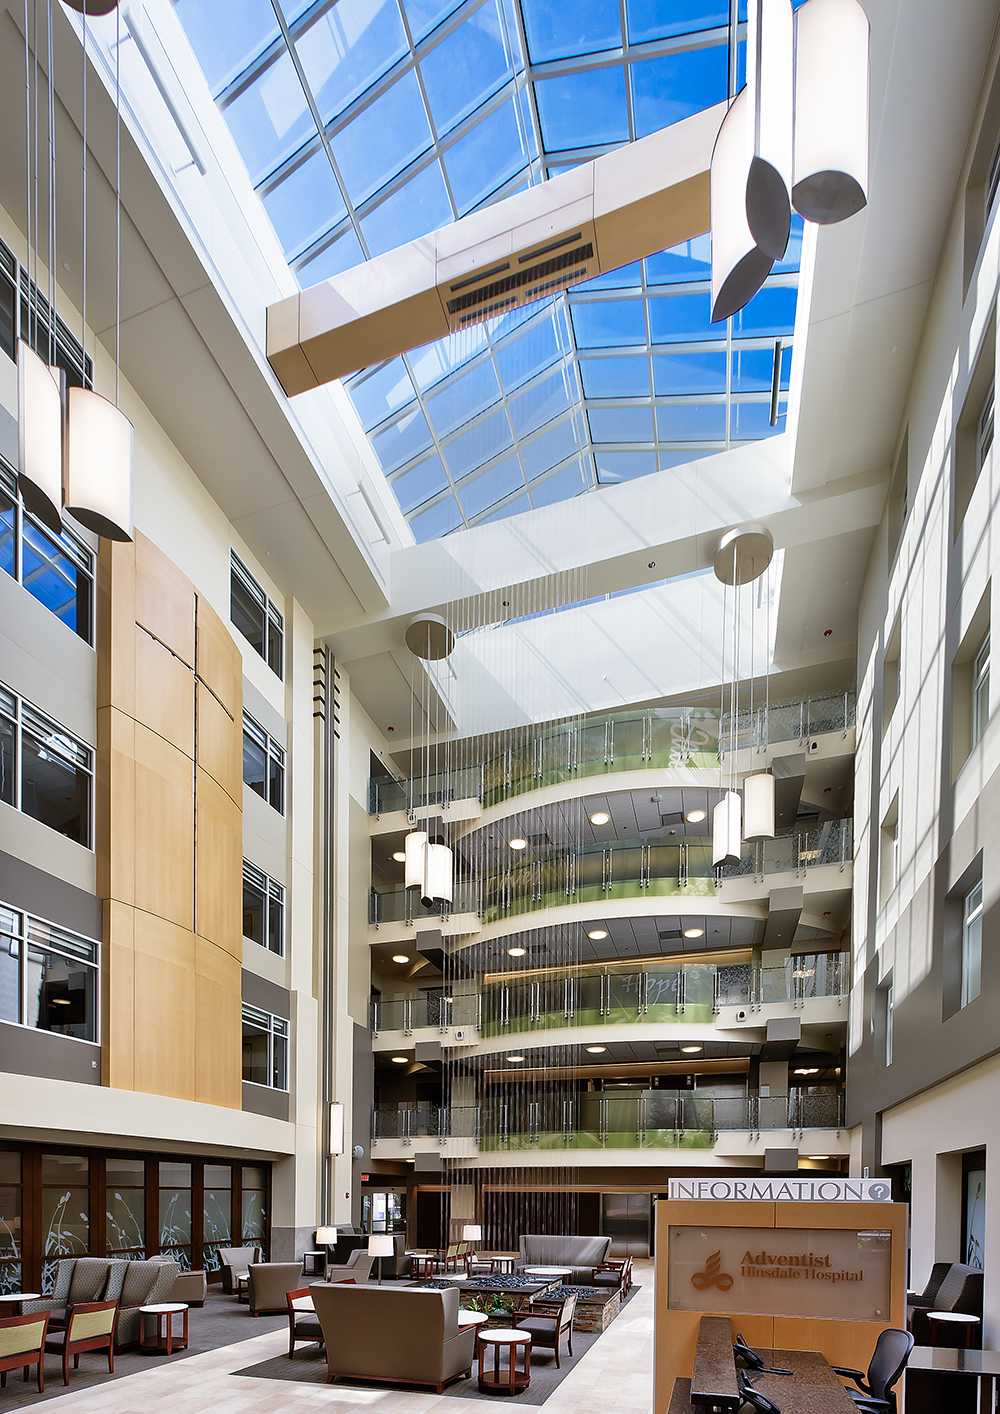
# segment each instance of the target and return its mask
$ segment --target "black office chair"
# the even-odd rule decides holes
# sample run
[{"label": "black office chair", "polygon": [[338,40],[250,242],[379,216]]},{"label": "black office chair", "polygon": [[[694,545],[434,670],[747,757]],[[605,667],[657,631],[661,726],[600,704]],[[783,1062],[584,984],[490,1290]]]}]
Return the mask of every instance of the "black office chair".
[{"label": "black office chair", "polygon": [[887,1329],[880,1334],[866,1376],[859,1371],[841,1367],[833,1367],[835,1373],[853,1380],[859,1389],[847,1391],[858,1408],[868,1414],[895,1414],[896,1406],[894,1387],[903,1372],[914,1344],[914,1338],[908,1331]]}]

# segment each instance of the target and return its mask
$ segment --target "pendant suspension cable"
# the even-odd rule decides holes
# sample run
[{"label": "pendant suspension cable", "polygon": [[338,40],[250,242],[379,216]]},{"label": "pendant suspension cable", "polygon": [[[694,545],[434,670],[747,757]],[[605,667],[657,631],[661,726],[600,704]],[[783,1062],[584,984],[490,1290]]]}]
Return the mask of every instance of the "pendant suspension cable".
[{"label": "pendant suspension cable", "polygon": [[116,312],[115,395],[116,407],[120,407],[120,335],[121,313],[121,114],[120,57],[122,40],[121,35],[121,6],[117,5],[115,10],[116,18],[116,54],[115,69],[116,91]]},{"label": "pendant suspension cable", "polygon": [[46,20],[47,28],[47,108],[49,169],[49,253],[48,257],[49,271],[48,287],[49,297],[49,365],[54,366],[56,362],[56,202],[55,163],[55,100],[53,67],[54,59],[52,12],[52,0],[47,0]]},{"label": "pendant suspension cable", "polygon": [[38,278],[39,212],[39,183],[38,160],[39,133],[38,96],[39,81],[38,62],[38,0],[32,0],[32,21],[33,39],[32,44],[33,90],[32,94],[33,116],[33,183],[34,221],[33,274],[29,273],[29,342],[33,350],[37,342],[38,332]]},{"label": "pendant suspension cable", "polygon": [[[24,0],[25,69],[26,165],[26,247],[24,267],[30,276],[33,226],[32,215],[32,167],[31,156],[32,146],[31,99],[32,95],[31,76],[31,47],[29,41],[29,11],[28,0]],[[15,313],[15,328],[20,326],[21,289],[16,292],[17,307]],[[30,299],[29,310],[27,340],[30,345]]]},{"label": "pendant suspension cable", "polygon": [[87,78],[87,13],[85,4],[82,17],[82,50],[83,58],[82,81],[82,299],[81,322],[82,374],[84,387],[88,386],[86,365],[87,309],[87,218],[88,186],[88,111]]}]

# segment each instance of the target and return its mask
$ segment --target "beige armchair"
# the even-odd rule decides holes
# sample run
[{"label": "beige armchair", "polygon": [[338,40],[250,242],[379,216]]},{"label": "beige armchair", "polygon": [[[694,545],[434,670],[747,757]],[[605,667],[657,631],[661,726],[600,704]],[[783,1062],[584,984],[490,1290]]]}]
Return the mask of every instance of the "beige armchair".
[{"label": "beige armchair", "polygon": [[329,1383],[338,1376],[369,1379],[382,1383],[406,1383],[433,1386],[440,1395],[448,1384],[461,1377],[470,1378],[475,1352],[475,1327],[458,1330],[459,1290],[420,1289],[339,1283],[331,1285],[315,1284],[309,1287],[326,1345]]},{"label": "beige armchair", "polygon": [[249,1263],[260,1262],[261,1250],[257,1247],[242,1247],[240,1248],[222,1248],[218,1249],[223,1291],[227,1294],[234,1294],[237,1290],[237,1279],[247,1278]]},{"label": "beige armchair", "polygon": [[363,1248],[359,1248],[352,1252],[345,1264],[329,1265],[326,1270],[325,1280],[332,1283],[352,1279],[360,1285],[369,1283],[372,1267],[376,1259]]},{"label": "beige armchair", "polygon": [[288,1292],[300,1288],[302,1279],[302,1263],[251,1263],[248,1268],[249,1278],[248,1289],[250,1313],[256,1317],[262,1314],[285,1313],[287,1309],[286,1297]]}]

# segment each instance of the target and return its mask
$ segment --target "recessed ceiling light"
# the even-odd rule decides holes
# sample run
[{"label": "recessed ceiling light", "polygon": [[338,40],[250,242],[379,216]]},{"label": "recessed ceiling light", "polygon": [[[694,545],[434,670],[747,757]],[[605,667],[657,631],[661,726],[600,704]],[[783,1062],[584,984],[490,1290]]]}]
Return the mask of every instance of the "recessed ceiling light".
[{"label": "recessed ceiling light", "polygon": [[400,964],[404,964],[410,961],[409,955],[397,954],[392,957],[393,962]]},{"label": "recessed ceiling light", "polygon": [[611,818],[607,812],[596,812],[590,816],[590,822],[596,826],[601,826],[607,824]]},{"label": "recessed ceiling light", "polygon": [[509,847],[514,850],[521,850],[525,849],[527,845],[527,841],[522,838],[514,838],[509,841]]},{"label": "recessed ceiling light", "polygon": [[813,1155],[809,1156],[803,1156],[813,1161],[825,1161],[829,1160],[831,1156],[825,1155]]},{"label": "recessed ceiling light", "polygon": [[602,940],[608,937],[607,930],[596,928],[598,929],[588,930],[587,937],[593,940]]},{"label": "recessed ceiling light", "polygon": [[392,1056],[392,1062],[398,1064],[404,1064],[408,1063],[408,1058],[404,1056]]},{"label": "recessed ceiling light", "polygon": [[454,1000],[453,996],[443,996],[441,1000],[447,1004],[451,1004]]},{"label": "recessed ceiling light", "polygon": [[50,1004],[67,1005],[71,1005],[71,999],[58,997],[49,998]]},{"label": "recessed ceiling light", "polygon": [[405,851],[395,851],[392,856],[392,859],[397,862],[405,862]]},{"label": "recessed ceiling light", "polygon": [[818,1068],[798,1068],[793,1073],[797,1075],[801,1075],[805,1076],[810,1075],[814,1075],[818,1073]]},{"label": "recessed ceiling light", "polygon": [[699,1045],[688,1045],[680,1047],[683,1053],[690,1054],[700,1053],[703,1048]]},{"label": "recessed ceiling light", "polygon": [[508,955],[512,957],[521,957],[526,955],[526,949],[522,947],[513,947],[508,949]]},{"label": "recessed ceiling light", "polygon": [[606,1047],[602,1045],[593,1045],[586,1047],[587,1052],[593,1054],[598,1054],[606,1052]]},{"label": "recessed ceiling light", "polygon": [[704,929],[699,927],[692,927],[684,930],[683,936],[687,938],[696,938],[704,935]]},{"label": "recessed ceiling light", "polygon": [[524,1059],[523,1055],[508,1055],[506,1058],[508,1062],[522,1062]]},{"label": "recessed ceiling light", "polygon": [[687,812],[685,818],[688,823],[699,823],[705,820],[707,814],[706,810],[697,809]]}]

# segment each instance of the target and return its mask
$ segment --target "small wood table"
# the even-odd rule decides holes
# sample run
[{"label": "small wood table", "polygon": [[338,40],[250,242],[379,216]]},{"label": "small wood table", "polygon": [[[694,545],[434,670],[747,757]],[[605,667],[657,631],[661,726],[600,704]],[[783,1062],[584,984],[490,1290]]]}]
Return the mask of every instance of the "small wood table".
[{"label": "small wood table", "polygon": [[[180,1303],[159,1303],[140,1307],[140,1351],[165,1351],[168,1356],[175,1350],[188,1348],[188,1305]],[[172,1327],[173,1314],[183,1313],[182,1333],[180,1337],[174,1337]],[[145,1316],[155,1316],[156,1330],[156,1337],[148,1338],[146,1332]],[[162,1329],[165,1322],[165,1335]]]},{"label": "small wood table", "polygon": [[953,1347],[970,1349],[973,1331],[980,1323],[980,1318],[973,1315],[928,1309],[923,1312],[930,1324],[931,1342],[933,1346]]},{"label": "small wood table", "polygon": [[43,1299],[42,1293],[22,1292],[16,1292],[0,1295],[0,1305],[11,1304],[18,1308],[16,1315],[24,1314],[23,1309],[25,1303]]},{"label": "small wood table", "polygon": [[459,1308],[458,1317],[458,1322],[459,1328],[467,1328],[484,1324],[490,1319],[489,1314],[463,1308]]},{"label": "small wood table", "polygon": [[905,1374],[905,1414],[938,1414],[942,1409],[951,1414],[989,1414],[996,1406],[997,1385],[1000,1380],[1000,1352],[917,1346],[911,1352]]},{"label": "small wood table", "polygon": [[[500,1393],[514,1395],[530,1385],[530,1360],[531,1336],[529,1332],[500,1330],[479,1330],[477,1334],[476,1352],[479,1364],[478,1390],[484,1393]],[[492,1374],[485,1369],[485,1354],[491,1346],[494,1352]],[[518,1348],[524,1352],[524,1371],[516,1370],[516,1356]],[[500,1362],[500,1350],[506,1347],[508,1355],[508,1364],[505,1369]]]}]

